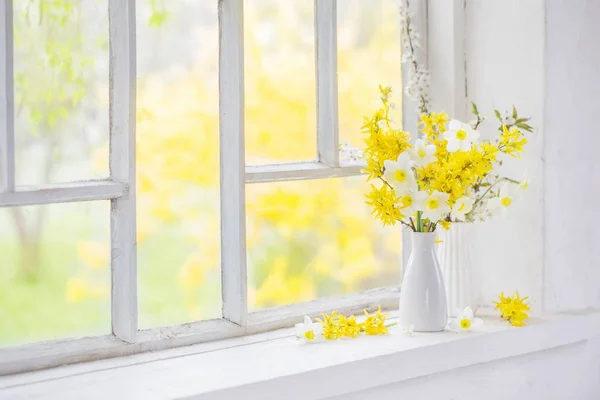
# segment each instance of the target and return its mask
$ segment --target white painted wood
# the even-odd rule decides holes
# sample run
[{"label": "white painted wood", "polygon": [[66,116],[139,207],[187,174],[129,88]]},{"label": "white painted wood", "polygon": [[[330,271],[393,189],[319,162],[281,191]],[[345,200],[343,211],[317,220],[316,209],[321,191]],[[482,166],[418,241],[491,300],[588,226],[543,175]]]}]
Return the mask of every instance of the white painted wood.
[{"label": "white painted wood", "polygon": [[114,182],[107,180],[94,181],[76,182],[56,184],[50,184],[35,186],[17,186],[15,192],[0,192],[0,207],[24,206],[45,204],[118,199],[128,194],[128,188],[127,184],[119,182]]},{"label": "white painted wood", "polygon": [[178,355],[155,362],[143,362],[117,368],[105,368],[95,372],[73,374],[67,378],[52,378],[28,384],[20,377],[6,377],[0,383],[5,388],[0,394],[0,399],[19,398],[101,399],[126,397],[130,399],[167,398],[230,399],[322,399],[380,387],[462,368],[582,343],[600,335],[600,313],[589,313],[580,315],[565,315],[535,320],[527,328],[513,328],[496,318],[486,320],[480,331],[464,334],[450,332],[404,336],[398,327],[392,328],[391,335],[339,341],[325,344],[300,346],[290,337],[249,344],[241,343],[226,349],[202,352],[199,348],[191,348],[187,356]]},{"label": "white painted wood", "polygon": [[338,105],[337,62],[337,0],[315,0],[315,29],[316,51],[317,99],[317,136],[318,160],[325,165],[332,167],[339,167],[339,138]]},{"label": "white painted wood", "polygon": [[161,350],[234,337],[244,334],[243,330],[238,326],[224,319],[217,320],[206,320],[201,322],[139,331],[139,337],[136,343],[127,343],[112,335],[69,339],[33,343],[0,349],[0,376],[4,375],[44,369],[64,365],[131,355],[150,351]]},{"label": "white painted wood", "polygon": [[0,4],[0,192],[9,191],[13,191],[15,186],[14,135],[14,85],[13,62],[13,11],[12,0],[3,0]]},{"label": "white painted wood", "polygon": [[[412,23],[420,35],[419,48],[415,50],[417,56],[420,64],[427,68],[429,64],[428,59],[429,55],[428,50],[428,0],[401,0],[401,4],[405,7],[408,3],[408,9],[413,15]],[[417,101],[413,100],[402,90],[403,101],[402,102],[402,111],[403,129],[414,133],[420,118]],[[408,82],[409,78],[409,68],[414,68],[406,64],[402,65],[403,70],[402,72],[403,82]]]},{"label": "white painted wood", "polygon": [[354,314],[358,315],[362,314],[365,309],[370,312],[376,310],[380,304],[384,310],[394,310],[398,309],[399,293],[399,287],[392,287],[380,288],[354,294],[320,299],[310,302],[301,303],[253,312],[249,314],[248,325],[248,331],[252,333],[265,331],[267,329],[277,329],[292,326],[296,323],[301,322],[303,317],[307,315],[313,318],[321,316],[321,313],[330,313],[335,310],[345,315],[349,315]]},{"label": "white painted wood", "polygon": [[136,27],[135,0],[109,0],[110,49],[110,171],[112,180],[125,183],[130,187],[127,195],[113,200],[111,204],[111,275],[112,279],[111,300],[112,331],[115,336],[127,342],[134,342],[137,330],[137,267],[136,228],[136,163],[135,159],[136,139],[135,131],[136,123]]},{"label": "white painted wood", "polygon": [[306,162],[302,163],[295,163],[277,164],[254,166],[246,166],[246,183],[256,183],[282,181],[301,180],[331,178],[344,177],[363,175],[362,169],[365,163],[360,162],[348,163],[344,162],[338,167],[331,167],[320,162]]},{"label": "white painted wood", "polygon": [[465,35],[465,14],[466,0],[429,0],[428,9],[428,66],[431,73],[431,82],[432,110],[445,110],[451,118],[467,121],[471,119],[468,112],[466,70]]},{"label": "white painted wood", "polygon": [[186,324],[139,331],[134,345],[124,342],[112,336],[105,336],[69,339],[29,344],[0,349],[0,376],[54,367],[60,365],[111,358],[151,351],[168,349],[270,331],[290,327],[301,321],[304,315],[317,316],[322,312],[330,312],[334,310],[348,314],[360,314],[365,309],[372,311],[380,305],[386,310],[397,309],[399,295],[397,287],[390,287],[349,295],[320,299],[316,301],[269,309],[250,313],[247,326],[243,327],[224,319],[202,321]]},{"label": "white painted wood", "polygon": [[243,0],[219,0],[220,51],[219,58],[220,159],[221,203],[221,260],[223,315],[226,319],[243,326],[247,316],[247,280],[246,257],[245,200],[244,95]]}]

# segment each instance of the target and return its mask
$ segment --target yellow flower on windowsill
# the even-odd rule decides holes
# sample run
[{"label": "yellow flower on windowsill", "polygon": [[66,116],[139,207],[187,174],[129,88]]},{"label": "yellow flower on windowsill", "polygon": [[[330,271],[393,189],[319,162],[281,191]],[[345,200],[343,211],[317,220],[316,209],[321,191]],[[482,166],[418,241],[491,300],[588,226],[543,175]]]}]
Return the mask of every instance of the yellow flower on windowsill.
[{"label": "yellow flower on windowsill", "polygon": [[501,314],[501,318],[509,322],[512,326],[521,327],[526,325],[525,322],[529,317],[527,311],[530,311],[530,306],[524,302],[529,298],[528,296],[521,298],[519,293],[517,290],[512,297],[504,296],[503,291],[499,296],[499,301],[493,303],[496,304],[494,310],[499,310]]},{"label": "yellow flower on windowsill", "polygon": [[354,316],[347,317],[334,311],[330,315],[322,314],[323,319],[317,319],[322,326],[322,336],[327,340],[334,340],[342,338],[355,338],[362,333],[373,336],[378,335],[384,335],[389,333],[389,328],[397,324],[396,323],[386,324],[386,319],[388,315],[382,313],[381,306],[378,309],[375,313],[371,314],[364,310],[365,318],[363,322],[359,323]]}]

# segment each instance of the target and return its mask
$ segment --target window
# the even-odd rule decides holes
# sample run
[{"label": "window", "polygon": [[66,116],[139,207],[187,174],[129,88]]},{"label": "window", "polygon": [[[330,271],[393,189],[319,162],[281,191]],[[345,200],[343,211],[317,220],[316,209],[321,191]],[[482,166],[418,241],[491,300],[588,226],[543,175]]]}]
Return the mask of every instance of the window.
[{"label": "window", "polygon": [[[208,2],[143,2],[115,0],[47,3],[3,1],[0,10],[1,81],[0,182],[0,347],[0,374],[60,364],[76,356],[104,357],[128,352],[182,345],[288,326],[300,316],[333,309],[354,310],[380,303],[391,306],[396,302],[402,244],[399,230],[383,229],[370,216],[362,195],[365,191],[360,162],[340,156],[340,139],[360,148],[361,115],[376,107],[377,83],[401,86],[401,49],[397,10],[394,0],[361,1],[309,0],[224,0]],[[58,339],[51,351],[40,354],[38,341]],[[75,353],[64,351],[75,341],[81,341]],[[127,343],[142,343],[134,351]]]}]

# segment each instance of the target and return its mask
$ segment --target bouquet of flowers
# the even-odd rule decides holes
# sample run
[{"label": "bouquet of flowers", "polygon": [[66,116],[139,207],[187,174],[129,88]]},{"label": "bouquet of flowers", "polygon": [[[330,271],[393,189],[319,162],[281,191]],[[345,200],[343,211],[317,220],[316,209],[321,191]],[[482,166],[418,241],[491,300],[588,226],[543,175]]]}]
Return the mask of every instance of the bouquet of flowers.
[{"label": "bouquet of flowers", "polygon": [[501,174],[502,154],[517,159],[524,151],[527,140],[523,132],[532,132],[532,127],[527,124],[528,118],[520,118],[514,106],[511,114],[494,111],[500,123],[498,136],[491,140],[481,140],[477,129],[484,120],[473,102],[472,111],[476,119],[470,124],[451,119],[443,112],[422,113],[418,139],[411,141],[411,134],[398,128],[390,117],[390,107],[394,107],[390,101],[391,87],[380,87],[382,107],[370,117],[365,117],[364,131],[366,147],[364,154],[368,179],[379,181],[378,185],[373,184],[367,196],[369,205],[373,206],[373,214],[385,225],[404,224],[416,232],[434,232],[439,225],[447,230],[454,221],[481,221],[497,214],[504,214],[513,201],[517,190],[527,189],[528,181],[512,179]]}]

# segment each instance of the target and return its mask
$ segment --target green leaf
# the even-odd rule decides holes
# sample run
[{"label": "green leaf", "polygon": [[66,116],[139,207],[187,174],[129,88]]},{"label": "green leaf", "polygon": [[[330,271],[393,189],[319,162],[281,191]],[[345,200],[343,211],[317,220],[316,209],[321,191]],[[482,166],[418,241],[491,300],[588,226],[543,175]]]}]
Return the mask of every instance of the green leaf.
[{"label": "green leaf", "polygon": [[471,102],[472,109],[472,113],[477,116],[479,115],[479,112],[477,106],[474,102]]},{"label": "green leaf", "polygon": [[518,118],[517,111],[514,105],[513,104],[512,111],[512,118],[516,119]]},{"label": "green leaf", "polygon": [[494,112],[494,113],[496,117],[500,122],[500,123],[504,122],[502,120],[502,117],[499,111],[495,109]]},{"label": "green leaf", "polygon": [[529,132],[531,132],[533,131],[533,127],[527,124],[523,123],[521,123],[517,124],[517,128],[518,127]]}]

